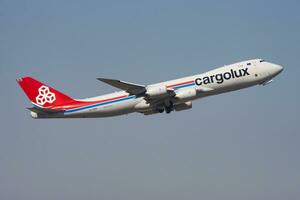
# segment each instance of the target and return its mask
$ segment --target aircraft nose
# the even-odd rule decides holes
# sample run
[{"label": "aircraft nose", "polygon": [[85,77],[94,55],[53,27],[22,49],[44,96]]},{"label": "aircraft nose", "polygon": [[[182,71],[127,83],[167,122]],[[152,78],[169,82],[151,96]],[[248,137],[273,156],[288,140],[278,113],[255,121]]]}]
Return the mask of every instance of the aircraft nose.
[{"label": "aircraft nose", "polygon": [[274,64],[273,67],[276,75],[282,72],[283,71],[283,67],[280,65]]}]

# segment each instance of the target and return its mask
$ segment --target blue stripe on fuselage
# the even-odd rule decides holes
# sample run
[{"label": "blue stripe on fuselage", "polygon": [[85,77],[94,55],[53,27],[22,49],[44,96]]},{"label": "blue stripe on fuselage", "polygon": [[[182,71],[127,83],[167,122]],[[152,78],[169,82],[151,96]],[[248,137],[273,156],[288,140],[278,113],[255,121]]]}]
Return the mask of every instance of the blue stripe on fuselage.
[{"label": "blue stripe on fuselage", "polygon": [[175,90],[187,87],[192,86],[196,85],[194,84],[196,83],[192,83],[190,84],[189,84],[178,86],[173,87],[174,91]]},{"label": "blue stripe on fuselage", "polygon": [[69,113],[83,110],[99,106],[107,105],[113,103],[119,102],[131,99],[135,99],[137,97],[134,95],[120,99],[110,101],[106,102],[102,102],[102,103],[95,104],[88,106],[83,107],[69,110],[66,110],[65,113]]}]

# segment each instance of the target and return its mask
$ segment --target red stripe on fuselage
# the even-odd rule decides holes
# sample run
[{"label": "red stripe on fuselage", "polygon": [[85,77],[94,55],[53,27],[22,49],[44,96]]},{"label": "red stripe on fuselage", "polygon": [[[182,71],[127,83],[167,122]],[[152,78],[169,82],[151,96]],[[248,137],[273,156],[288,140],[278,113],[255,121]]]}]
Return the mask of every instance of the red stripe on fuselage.
[{"label": "red stripe on fuselage", "polygon": [[170,88],[182,85],[186,84],[190,84],[195,82],[193,81],[186,81],[188,82],[184,82],[171,85],[167,86],[167,88]]}]

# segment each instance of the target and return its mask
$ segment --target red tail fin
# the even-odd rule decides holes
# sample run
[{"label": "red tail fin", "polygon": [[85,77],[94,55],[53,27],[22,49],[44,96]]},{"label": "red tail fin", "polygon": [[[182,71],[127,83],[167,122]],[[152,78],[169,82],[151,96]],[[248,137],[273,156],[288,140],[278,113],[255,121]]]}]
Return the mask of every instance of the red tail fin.
[{"label": "red tail fin", "polygon": [[41,107],[48,108],[55,108],[55,107],[74,102],[75,100],[68,96],[34,79],[30,77],[22,77],[24,78],[17,79],[18,84],[19,84],[25,93],[32,103]]}]

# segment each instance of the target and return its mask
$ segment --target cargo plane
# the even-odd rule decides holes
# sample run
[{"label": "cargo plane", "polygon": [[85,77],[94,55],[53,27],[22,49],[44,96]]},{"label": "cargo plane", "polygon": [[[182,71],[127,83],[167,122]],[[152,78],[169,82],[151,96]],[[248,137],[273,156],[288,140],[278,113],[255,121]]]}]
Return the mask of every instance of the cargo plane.
[{"label": "cargo plane", "polygon": [[271,83],[274,77],[284,70],[282,66],[268,62],[262,59],[254,59],[228,65],[200,74],[154,84],[146,85],[132,83],[114,79],[102,78],[98,78],[98,80],[117,88],[121,91],[105,95],[83,99],[75,99],[31,77],[23,77],[16,80],[34,106],[29,108],[32,118],[88,118],[109,117],[137,112],[145,115],[149,115],[159,113],[169,113],[173,111],[182,111],[192,108],[192,101],[201,98],[241,89],[257,85],[265,85]]}]

